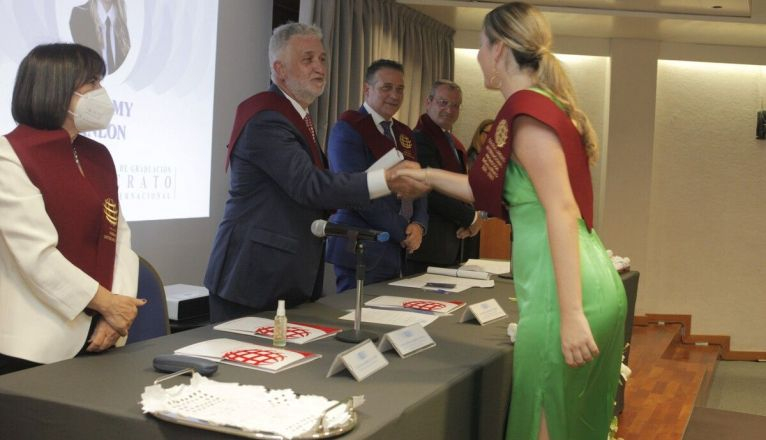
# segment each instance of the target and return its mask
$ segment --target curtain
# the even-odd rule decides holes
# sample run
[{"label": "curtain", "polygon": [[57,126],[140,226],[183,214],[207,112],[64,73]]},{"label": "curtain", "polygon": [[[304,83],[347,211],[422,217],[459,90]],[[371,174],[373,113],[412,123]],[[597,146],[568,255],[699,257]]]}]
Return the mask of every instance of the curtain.
[{"label": "curtain", "polygon": [[390,0],[321,0],[314,3],[314,23],[323,30],[328,70],[326,89],[313,105],[311,112],[315,117],[318,137],[324,147],[329,130],[343,111],[359,108],[363,101],[363,87],[365,68],[374,61],[383,58],[394,60],[403,64],[405,89],[403,102],[397,116],[398,120],[414,128],[421,111],[423,101],[434,81],[441,78],[454,79],[454,50],[453,29],[419,12]]}]

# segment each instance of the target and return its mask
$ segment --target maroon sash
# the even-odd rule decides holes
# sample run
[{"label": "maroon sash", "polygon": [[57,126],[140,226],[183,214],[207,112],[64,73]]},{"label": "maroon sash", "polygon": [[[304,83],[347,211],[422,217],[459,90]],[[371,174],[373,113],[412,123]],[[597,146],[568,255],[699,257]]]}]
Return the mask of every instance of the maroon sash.
[{"label": "maroon sash", "polygon": [[452,147],[447,140],[446,135],[451,137],[460,156],[464,165],[466,162],[466,155],[465,148],[459,140],[450,133],[443,130],[425,113],[419,119],[418,123],[415,129],[424,133],[434,142],[440,154],[443,169],[458,173],[465,173],[465,168],[456,158]]},{"label": "maroon sash", "polygon": [[[83,136],[77,136],[72,144],[66,130],[39,130],[22,124],[6,136],[19,158],[24,169],[31,182],[41,191],[46,211],[58,234],[57,249],[73,264],[98,281],[100,285],[111,290],[114,270],[119,207],[118,203],[117,176],[114,164],[108,150],[101,144]],[[77,150],[77,154],[85,176],[80,173],[73,156],[73,145]]]},{"label": "maroon sash", "polygon": [[396,120],[392,120],[392,131],[397,140],[396,144],[378,130],[371,115],[367,113],[363,113],[359,111],[350,110],[341,114],[339,119],[348,123],[353,129],[359,133],[368,149],[370,150],[375,160],[379,159],[385,154],[393,148],[397,148],[403,155],[406,160],[417,161],[416,148],[412,133],[409,127],[402,123]]},{"label": "maroon sash", "polygon": [[316,167],[321,169],[325,169],[325,165],[322,159],[322,154],[315,138],[311,133],[306,124],[289,100],[280,93],[275,91],[266,91],[257,94],[240,103],[237,109],[234,123],[230,139],[227,148],[227,155],[224,169],[228,169],[232,151],[246,124],[250,119],[262,111],[271,110],[278,112],[287,118],[290,122],[302,135],[308,146],[309,153]]},{"label": "maroon sash", "polygon": [[469,181],[474,193],[476,207],[498,217],[508,215],[503,202],[503,190],[506,169],[511,156],[513,133],[511,133],[514,117],[521,115],[526,115],[532,117],[548,126],[555,131],[561,143],[565,156],[570,184],[581,214],[589,231],[593,225],[593,192],[587,154],[583,146],[581,136],[566,113],[557,106],[550,98],[531,90],[521,90],[510,96],[498,114],[481,152],[469,174]]}]

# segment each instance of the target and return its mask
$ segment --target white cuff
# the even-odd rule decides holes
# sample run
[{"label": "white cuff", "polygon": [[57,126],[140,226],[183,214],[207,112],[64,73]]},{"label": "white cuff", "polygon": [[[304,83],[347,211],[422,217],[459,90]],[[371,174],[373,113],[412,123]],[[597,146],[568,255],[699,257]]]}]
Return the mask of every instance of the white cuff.
[{"label": "white cuff", "polygon": [[389,195],[391,192],[386,182],[385,173],[385,169],[381,169],[373,171],[367,173],[367,184],[370,197],[371,200]]}]

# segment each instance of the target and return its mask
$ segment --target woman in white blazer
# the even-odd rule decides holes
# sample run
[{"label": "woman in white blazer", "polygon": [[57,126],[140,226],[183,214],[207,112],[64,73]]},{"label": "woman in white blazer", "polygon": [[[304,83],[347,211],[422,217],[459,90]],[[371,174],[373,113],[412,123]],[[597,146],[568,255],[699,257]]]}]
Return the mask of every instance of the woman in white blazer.
[{"label": "woman in white blazer", "polygon": [[118,344],[118,339],[126,334],[144,300],[137,300],[138,259],[130,245],[130,230],[122,215],[117,195],[117,179],[113,160],[104,146],[83,136],[81,132],[106,128],[113,113],[113,103],[99,83],[105,72],[104,62],[96,52],[82,45],[57,43],[37,46],[22,60],[17,74],[12,101],[12,114],[18,126],[0,139],[0,374],[71,358],[82,352],[99,352]]}]

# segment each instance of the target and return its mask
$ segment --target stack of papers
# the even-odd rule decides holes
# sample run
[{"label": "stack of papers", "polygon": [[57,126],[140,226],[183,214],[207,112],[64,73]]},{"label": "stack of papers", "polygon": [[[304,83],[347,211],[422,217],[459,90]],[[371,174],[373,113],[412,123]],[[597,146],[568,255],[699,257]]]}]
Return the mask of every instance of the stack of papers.
[{"label": "stack of papers", "polygon": [[423,313],[442,314],[448,314],[465,306],[465,301],[442,301],[426,299],[410,298],[387,296],[379,296],[365,303],[366,306],[375,308],[397,310],[411,311]]},{"label": "stack of papers", "polygon": [[369,173],[380,169],[387,169],[392,167],[396,165],[400,162],[404,160],[404,156],[400,151],[395,148],[392,148],[365,171]]},{"label": "stack of papers", "polygon": [[[269,339],[273,339],[273,329],[274,321],[271,319],[255,317],[245,317],[225,322],[214,327],[215,330],[230,332],[239,334],[252,335],[263,338]],[[286,333],[286,340],[291,343],[302,344],[331,336],[341,331],[340,328],[327,327],[311,324],[288,322]]]},{"label": "stack of papers", "polygon": [[[454,276],[442,275],[438,275],[426,273],[417,277],[399,280],[389,283],[389,285],[395,286],[417,288],[442,293],[461,292],[473,287],[494,287],[496,281],[489,279],[459,278]],[[446,287],[430,288],[425,285],[429,283],[444,284],[454,285],[456,287]],[[457,270],[451,269],[453,273]]]},{"label": "stack of papers", "polygon": [[510,260],[504,260],[500,261],[496,260],[476,259],[469,259],[464,265],[459,268],[462,270],[483,271],[492,274],[504,274],[511,271],[511,264]]},{"label": "stack of papers", "polygon": [[[367,323],[381,324],[405,327],[415,324],[419,324],[424,327],[436,320],[440,316],[433,313],[415,313],[411,311],[377,309],[364,306],[361,310],[361,321]],[[351,321],[355,321],[355,311],[351,311],[338,319]]]},{"label": "stack of papers", "polygon": [[272,373],[276,373],[308,362],[321,357],[321,355],[313,353],[296,351],[273,347],[247,343],[231,339],[221,338],[201,342],[177,349],[175,354],[202,358],[231,365],[249,368]]},{"label": "stack of papers", "polygon": [[462,267],[457,269],[449,268],[445,268],[429,266],[426,272],[429,274],[443,275],[461,278],[466,278],[482,280],[490,280],[490,274],[484,271],[467,269]]}]

